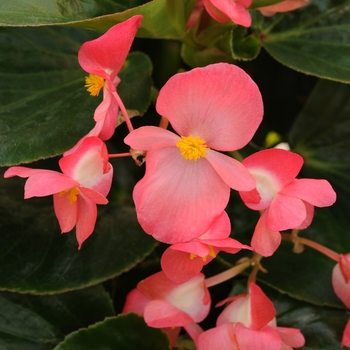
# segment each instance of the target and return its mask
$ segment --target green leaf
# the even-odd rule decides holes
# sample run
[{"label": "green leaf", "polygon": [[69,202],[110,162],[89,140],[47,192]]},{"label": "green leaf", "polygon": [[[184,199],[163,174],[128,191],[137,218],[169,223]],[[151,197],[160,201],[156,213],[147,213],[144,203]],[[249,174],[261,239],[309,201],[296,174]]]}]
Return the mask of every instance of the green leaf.
[{"label": "green leaf", "polygon": [[116,317],[106,319],[88,328],[77,331],[67,336],[65,340],[53,350],[85,350],[90,348],[96,350],[112,349],[125,350],[135,349],[140,350],[170,350],[169,340],[166,335],[161,330],[148,327],[141,317],[131,313],[131,314],[120,315]]},{"label": "green leaf", "polygon": [[236,27],[232,29],[231,50],[232,58],[239,60],[251,60],[256,58],[260,51],[261,45],[258,39],[251,35],[247,36],[247,28],[240,26]]},{"label": "green leaf", "polygon": [[277,60],[289,67],[301,72],[332,80],[350,83],[350,0],[314,0],[307,7],[285,14],[280,14],[264,21],[261,31],[260,36],[263,47]]},{"label": "green leaf", "polygon": [[50,350],[57,344],[64,339],[64,336],[80,328],[85,327],[102,320],[106,317],[114,315],[112,302],[101,286],[97,286],[78,291],[52,295],[53,296],[33,296],[33,295],[4,292],[0,292],[0,348],[10,350],[24,349],[31,350]]},{"label": "green leaf", "polygon": [[54,213],[52,202],[52,197],[38,198],[23,200],[23,180],[17,178],[5,179],[1,178],[0,186],[0,289],[18,292],[28,292],[37,294],[61,292],[78,289],[97,284],[114,277],[128,270],[144,259],[155,247],[157,243],[153,238],[143,232],[137,221],[134,208],[117,206],[110,202],[107,206],[99,206],[99,212],[96,227],[93,233],[84,243],[80,251],[77,250],[77,243],[74,230],[67,234],[61,235]]},{"label": "green leaf", "polygon": [[[82,137],[88,133],[94,125],[93,114],[95,109],[101,101],[102,97],[91,97],[84,88],[84,78],[87,74],[80,67],[77,61],[77,53],[82,43],[95,37],[83,30],[63,28],[2,28],[0,34],[0,165],[11,165],[29,162],[58,155],[70,148]],[[147,56],[141,53],[133,53],[128,56],[124,67],[120,73],[121,82],[118,86],[118,91],[125,102],[126,108],[132,111],[131,116],[143,114],[150,103],[152,66]]]}]

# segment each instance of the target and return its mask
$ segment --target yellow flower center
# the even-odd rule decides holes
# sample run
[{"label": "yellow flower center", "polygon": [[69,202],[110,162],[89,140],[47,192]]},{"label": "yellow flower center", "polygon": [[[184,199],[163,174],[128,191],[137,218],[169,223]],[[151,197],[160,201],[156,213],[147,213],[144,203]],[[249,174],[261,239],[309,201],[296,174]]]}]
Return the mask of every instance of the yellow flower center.
[{"label": "yellow flower center", "polygon": [[194,138],[191,134],[187,137],[183,136],[180,137],[182,138],[177,140],[176,145],[180,150],[181,154],[184,158],[188,160],[192,160],[196,161],[198,159],[202,157],[205,157],[206,154],[209,149],[206,144],[206,141],[202,139],[198,136]]},{"label": "yellow flower center", "polygon": [[100,91],[104,86],[105,85],[105,81],[103,77],[97,75],[91,74],[88,75],[90,76],[85,77],[85,87],[92,97],[93,96],[98,96]]},{"label": "yellow flower center", "polygon": [[78,196],[80,192],[78,188],[77,187],[74,187],[70,188],[60,192],[59,195],[61,197],[65,195],[69,192],[68,196],[69,204],[73,204],[77,199],[77,195]]},{"label": "yellow flower center", "polygon": [[[208,256],[202,257],[202,261],[203,259],[204,263],[209,255],[210,256],[214,258],[216,258],[216,255],[214,250],[212,246],[213,245],[208,245],[208,247],[210,251],[210,254],[209,252]],[[193,253],[190,254],[190,259],[192,260],[197,257],[197,255]]]}]

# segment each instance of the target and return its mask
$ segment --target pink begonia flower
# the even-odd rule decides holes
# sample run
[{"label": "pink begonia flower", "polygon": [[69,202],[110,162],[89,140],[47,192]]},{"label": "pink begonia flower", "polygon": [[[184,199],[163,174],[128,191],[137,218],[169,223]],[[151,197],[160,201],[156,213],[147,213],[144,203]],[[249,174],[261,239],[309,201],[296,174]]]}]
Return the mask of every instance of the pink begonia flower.
[{"label": "pink begonia flower", "polygon": [[152,126],[145,126],[131,132],[124,140],[133,150],[147,150],[145,177],[135,185],[133,194],[138,220],[145,231],[161,242],[171,244],[187,242],[200,236],[206,232],[218,216],[222,214],[229,200],[230,188],[247,191],[255,188],[255,180],[240,162],[214,150],[229,151],[240,149],[250,141],[262,119],[263,111],[262,99],[258,87],[244,71],[237,66],[224,63],[219,63],[174,75],[160,90],[156,105],[157,112],[169,120],[173,128],[180,136],[168,130]]},{"label": "pink begonia flower", "polygon": [[189,242],[175,244],[166,249],[161,258],[161,266],[163,271],[168,278],[176,283],[183,283],[196,275],[202,270],[203,266],[209,263],[221,251],[234,254],[244,248],[252,250],[249,246],[244,245],[234,239],[229,237],[231,230],[230,220],[226,212],[222,212],[224,213],[216,219],[208,231],[203,235]]},{"label": "pink begonia flower", "polygon": [[287,12],[295,10],[304,6],[308,4],[310,0],[285,0],[278,3],[271,5],[258,8],[256,9],[260,11],[262,15],[269,17],[281,12]]},{"label": "pink begonia flower", "polygon": [[199,337],[197,347],[198,350],[290,350],[294,347],[299,347],[303,346],[305,342],[304,338],[298,329],[291,328],[277,327],[275,317],[276,311],[272,303],[259,287],[254,283],[250,283],[248,295],[243,294],[229,298],[224,301],[232,301],[219,316],[217,320],[217,327],[204,332]]},{"label": "pink begonia flower", "polygon": [[137,30],[141,25],[141,20],[144,16],[136,15],[127,20],[112,27],[107,32],[97,39],[86,42],[82,45],[78,53],[78,59],[79,63],[84,70],[90,74],[86,79],[86,85],[87,89],[93,96],[97,96],[103,87],[103,100],[99,106],[95,109],[94,118],[97,124],[87,136],[97,136],[104,140],[109,139],[114,133],[116,127],[119,108],[121,103],[119,95],[117,94],[116,87],[120,81],[118,74],[124,63],[136,34]]},{"label": "pink begonia flower", "polygon": [[103,141],[96,137],[89,137],[84,139],[78,149],[73,153],[60,159],[59,164],[62,173],[49,170],[35,169],[19,166],[15,166],[8,169],[4,175],[5,178],[17,176],[28,179],[25,184],[25,193],[24,198],[39,197],[53,195],[55,213],[59,223],[62,233],[70,232],[76,225],[76,235],[80,250],[83,242],[90,236],[94,229],[97,216],[97,211],[96,204],[108,204],[106,197],[110,189],[113,175],[113,169],[111,165],[108,161],[108,154],[107,149]]},{"label": "pink begonia flower", "polygon": [[186,282],[181,284],[177,284],[167,278],[163,272],[159,272],[138,283],[137,288],[131,291],[128,295],[122,313],[134,312],[144,317],[146,324],[151,327],[158,328],[162,328],[168,335],[173,346],[181,327],[190,329],[192,324],[203,321],[210,311],[211,300],[209,292],[204,282],[204,274],[199,274]]},{"label": "pink begonia flower", "polygon": [[314,206],[321,207],[331,206],[336,201],[336,195],[328,181],[315,179],[295,179],[303,164],[303,159],[300,155],[281,149],[268,149],[254,153],[242,161],[244,165],[254,177],[257,184],[257,188],[248,192],[240,191],[240,195],[245,204],[251,209],[256,210],[263,211],[255,228],[251,243],[252,248],[258,253],[266,257],[272,255],[278,247],[281,241],[281,236],[279,231],[290,229],[304,229],[309,226],[313,218],[314,212]]},{"label": "pink begonia flower", "polygon": [[[339,264],[338,262],[333,269],[332,276],[332,282],[333,288],[335,293],[338,297],[345,305],[350,310],[350,253],[344,254],[346,255],[340,254]],[[342,341],[342,345],[350,348],[350,319],[349,319],[343,333]]]},{"label": "pink begonia flower", "polygon": [[221,23],[229,22],[230,20],[234,23],[246,27],[251,27],[251,17],[248,8],[251,4],[253,0],[203,0],[203,3],[207,11],[212,18]]}]

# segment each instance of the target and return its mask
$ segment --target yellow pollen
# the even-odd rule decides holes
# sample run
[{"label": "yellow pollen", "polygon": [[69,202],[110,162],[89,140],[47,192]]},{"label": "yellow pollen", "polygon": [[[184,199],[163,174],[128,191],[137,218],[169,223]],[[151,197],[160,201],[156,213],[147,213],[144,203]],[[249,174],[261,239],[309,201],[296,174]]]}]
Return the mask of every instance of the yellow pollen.
[{"label": "yellow pollen", "polygon": [[180,137],[182,138],[177,140],[176,145],[180,150],[181,154],[184,158],[188,160],[192,160],[196,161],[198,159],[202,157],[205,157],[207,152],[209,149],[206,144],[206,141],[202,139],[198,136],[194,138],[191,134],[187,137],[186,136],[182,136]]},{"label": "yellow pollen", "polygon": [[190,259],[192,260],[197,257],[197,255],[193,253],[190,254]]},{"label": "yellow pollen", "polygon": [[98,96],[100,91],[104,86],[105,84],[105,79],[100,76],[92,74],[89,74],[89,76],[85,77],[85,87],[92,97],[93,96]]},{"label": "yellow pollen", "polygon": [[68,197],[69,203],[69,204],[73,204],[77,199],[77,195],[78,196],[80,192],[78,188],[77,187],[73,187],[71,188],[60,192],[59,195],[61,197],[70,192],[67,197]]},{"label": "yellow pollen", "polygon": [[216,255],[214,250],[212,246],[210,245],[208,245],[210,251],[209,256],[214,257],[212,258],[216,258]]}]

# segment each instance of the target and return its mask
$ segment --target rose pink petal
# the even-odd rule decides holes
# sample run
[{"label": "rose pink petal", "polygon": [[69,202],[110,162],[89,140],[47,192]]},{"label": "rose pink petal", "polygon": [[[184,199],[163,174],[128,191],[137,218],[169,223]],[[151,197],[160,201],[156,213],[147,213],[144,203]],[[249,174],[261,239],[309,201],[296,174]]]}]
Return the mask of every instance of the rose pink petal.
[{"label": "rose pink petal", "polygon": [[297,179],[285,187],[280,191],[280,194],[293,197],[297,197],[313,205],[319,207],[326,207],[332,205],[336,200],[336,194],[329,182],[325,180],[313,179]]},{"label": "rose pink petal", "polygon": [[257,86],[245,72],[237,66],[225,63],[219,63],[200,68],[196,68],[188,72],[177,74],[170,78],[160,91],[156,106],[157,112],[168,119],[176,132],[181,136],[198,136],[206,141],[208,147],[218,150],[230,151],[242,148],[250,141],[262,120],[263,112],[263,107],[261,95]]},{"label": "rose pink petal", "polygon": [[292,229],[302,230],[307,228],[311,223],[313,219],[314,215],[314,206],[306,202],[304,202],[304,203],[306,210],[306,217],[302,223],[298,226],[297,226]]},{"label": "rose pink petal", "polygon": [[62,233],[66,233],[71,231],[74,227],[76,225],[78,212],[77,201],[75,201],[71,205],[66,195],[53,194],[54,210]]},{"label": "rose pink petal", "polygon": [[183,158],[177,148],[168,148],[148,151],[146,158],[147,166],[145,176],[135,186],[133,196],[139,221],[145,232],[151,234],[159,241],[171,244],[189,241],[205,233],[216,218],[221,215],[228,202],[230,192],[229,188],[222,180],[205,158],[194,161],[190,161]]},{"label": "rose pink petal", "polygon": [[290,347],[290,349],[297,348],[304,346],[305,342],[305,338],[304,337],[301,333],[299,329],[295,328],[276,327],[276,329],[284,344]]},{"label": "rose pink petal", "polygon": [[285,0],[273,5],[256,8],[265,16],[272,16],[277,13],[280,12],[287,12],[292,11],[308,4],[310,0]]},{"label": "rose pink petal", "polygon": [[225,155],[212,150],[208,150],[206,157],[207,161],[209,162],[225,183],[230,187],[238,191],[248,191],[254,189],[256,183],[254,178],[244,166],[238,161],[232,158]]},{"label": "rose pink petal", "polygon": [[343,334],[341,343],[343,346],[350,347],[350,319],[349,319],[343,332]]},{"label": "rose pink petal", "polygon": [[255,252],[265,257],[271,256],[275,252],[279,246],[281,242],[281,235],[279,231],[274,231],[267,228],[266,223],[266,211],[264,211],[260,217],[255,228],[252,238],[251,242],[251,246]]},{"label": "rose pink petal", "polygon": [[89,73],[98,75],[108,80],[113,81],[123,65],[135,36],[138,29],[141,25],[141,19],[144,17],[140,15],[136,15],[121,23],[115,25],[99,38],[84,43],[81,47],[78,53],[78,59],[79,63],[84,70]]},{"label": "rose pink petal", "polygon": [[124,142],[132,148],[136,150],[151,150],[171,147],[175,147],[176,142],[179,138],[177,135],[165,129],[153,126],[145,126],[137,129],[131,132],[125,137]]},{"label": "rose pink petal", "polygon": [[141,316],[143,316],[144,312],[144,309],[148,302],[152,301],[151,300],[145,296],[138,290],[135,288],[128,293],[122,312],[123,313],[133,312]]},{"label": "rose pink petal", "polygon": [[108,200],[101,194],[100,193],[90,189],[89,188],[79,187],[80,192],[88,199],[96,204],[102,204],[104,205],[108,203]]},{"label": "rose pink petal", "polygon": [[197,346],[197,350],[239,350],[234,340],[234,327],[232,323],[227,323],[222,325],[208,330],[203,333],[199,336]]},{"label": "rose pink petal", "polygon": [[[335,293],[341,301],[345,304],[347,308],[350,308],[350,280],[346,281],[340,267],[338,262],[333,269],[332,274],[332,285]],[[344,257],[342,258],[345,259],[349,260],[348,258]]]},{"label": "rose pink petal", "polygon": [[271,230],[276,231],[280,231],[290,229],[297,227],[303,223],[307,216],[305,204],[301,199],[297,198],[290,197],[278,194],[272,202],[267,212],[266,219],[266,226]]}]

